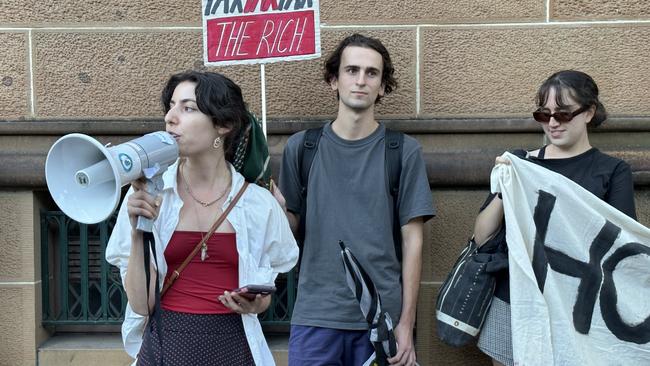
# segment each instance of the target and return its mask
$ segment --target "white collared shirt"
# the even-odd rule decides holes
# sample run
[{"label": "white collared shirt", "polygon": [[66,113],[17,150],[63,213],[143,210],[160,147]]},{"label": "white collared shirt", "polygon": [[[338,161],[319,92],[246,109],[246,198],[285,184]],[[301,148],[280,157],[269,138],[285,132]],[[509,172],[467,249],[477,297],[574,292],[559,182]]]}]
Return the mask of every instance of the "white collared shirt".
[{"label": "white collared shirt", "polygon": [[[246,191],[226,217],[235,230],[239,272],[239,286],[251,284],[273,284],[278,273],[289,272],[298,260],[298,249],[284,212],[273,196],[266,190],[254,184],[250,184]],[[179,215],[183,202],[178,194],[176,174],[178,161],[163,174],[164,187],[162,193],[162,201],[159,214],[154,223],[154,234],[157,258],[158,277],[161,289],[168,269],[163,253],[179,221]],[[106,260],[119,268],[123,282],[126,274],[131,243],[131,226],[126,208],[127,197],[134,191],[130,189],[122,203],[116,223],[106,249]],[[259,366],[274,365],[274,360],[266,342],[256,314],[243,314],[242,319],[245,333],[255,364]],[[147,317],[135,313],[127,302],[124,322],[122,326],[122,336],[125,350],[131,357],[136,358],[141,346]],[[232,188],[222,207],[224,211],[244,183],[244,178],[229,164],[232,175]]]}]

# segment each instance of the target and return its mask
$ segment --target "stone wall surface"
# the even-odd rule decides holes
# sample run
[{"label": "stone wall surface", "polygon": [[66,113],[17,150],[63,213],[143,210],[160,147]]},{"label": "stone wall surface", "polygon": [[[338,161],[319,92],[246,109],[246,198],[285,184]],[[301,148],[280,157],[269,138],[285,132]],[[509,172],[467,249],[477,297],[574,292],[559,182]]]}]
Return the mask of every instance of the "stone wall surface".
[{"label": "stone wall surface", "polygon": [[554,0],[550,11],[553,18],[560,20],[608,20],[633,19],[637,20],[642,19],[646,20],[650,18],[650,8],[645,0]]},{"label": "stone wall surface", "polygon": [[0,333],[0,365],[34,365],[36,361],[36,347],[45,339],[46,335],[40,323],[41,313],[41,289],[39,257],[37,244],[40,239],[38,228],[39,207],[31,191],[21,190],[19,191],[0,191],[0,254],[0,322],[2,329]]},{"label": "stone wall surface", "polygon": [[650,49],[637,46],[650,40],[650,27],[644,25],[635,27],[608,24],[589,27],[582,25],[569,25],[546,27],[503,27],[423,28],[421,42],[421,77],[422,85],[421,116],[439,117],[444,116],[498,117],[505,116],[527,116],[534,110],[536,89],[550,74],[562,69],[577,69],[589,73],[596,81],[601,91],[602,101],[612,115],[649,115],[650,105],[645,96],[650,87]]},{"label": "stone wall surface", "polygon": [[0,31],[0,44],[3,44],[3,55],[0,59],[0,119],[5,119],[18,118],[29,115],[29,108],[30,102],[28,90],[29,90],[29,79],[30,75],[28,65],[29,61],[27,49],[28,39],[26,32],[22,32]]}]

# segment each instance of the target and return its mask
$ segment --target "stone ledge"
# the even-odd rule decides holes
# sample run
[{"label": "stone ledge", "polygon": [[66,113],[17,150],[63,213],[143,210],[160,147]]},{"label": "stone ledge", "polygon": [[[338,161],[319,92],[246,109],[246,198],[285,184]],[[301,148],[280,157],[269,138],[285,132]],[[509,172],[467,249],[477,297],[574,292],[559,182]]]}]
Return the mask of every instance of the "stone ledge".
[{"label": "stone ledge", "polygon": [[118,350],[123,351],[122,341],[120,334],[116,333],[64,333],[62,334],[58,334],[45,341],[39,348],[39,353],[44,352],[70,350],[83,350],[87,351],[96,350]]},{"label": "stone ledge", "polygon": [[[486,187],[489,182],[489,173],[494,161],[494,157],[503,152],[504,148],[496,148],[483,151],[468,151],[460,149],[450,150],[446,152],[425,152],[423,156],[427,170],[430,187]],[[0,188],[11,189],[23,188],[34,189],[46,188],[44,173],[45,160],[47,151],[37,154],[4,151],[0,150],[0,165],[2,169],[0,176]],[[650,150],[638,151],[640,157],[633,161],[629,161],[632,167],[635,186],[639,187],[650,186]],[[271,168],[273,172],[279,172],[281,155],[271,153]]]},{"label": "stone ledge", "polygon": [[[100,366],[130,365],[134,360],[127,355],[123,349],[120,333],[72,333],[70,334],[57,334],[46,341],[38,348],[38,364],[52,366],[85,366],[89,365]],[[287,365],[288,347],[288,335],[266,336],[277,365],[282,366]]]},{"label": "stone ledge", "polygon": [[[149,119],[96,119],[90,120],[68,119],[8,120],[0,121],[0,135],[62,135],[75,132],[93,135],[138,135],[164,129],[164,124],[161,119],[147,118]],[[539,124],[530,118],[429,118],[425,119],[391,119],[379,120],[389,127],[411,134],[488,133],[535,133],[542,132]],[[612,117],[594,132],[650,132],[650,117],[645,116]],[[280,135],[291,134],[306,129],[321,126],[330,119],[282,119],[274,118],[268,120],[268,135]]]},{"label": "stone ledge", "polygon": [[[387,126],[410,134],[421,142],[430,185],[434,187],[484,187],[488,185],[490,170],[494,163],[494,157],[513,147],[534,147],[542,144],[542,134],[539,124],[529,119],[452,119],[384,120]],[[0,188],[12,189],[21,188],[45,188],[44,165],[48,150],[57,138],[70,132],[79,132],[91,135],[104,142],[110,141],[115,145],[149,132],[164,128],[159,120],[121,120],[91,121],[69,120],[28,120],[22,121],[0,121]],[[610,123],[594,131],[593,140],[601,150],[628,161],[632,167],[636,187],[650,186],[650,117],[617,117],[611,119]],[[303,129],[322,125],[326,120],[271,120],[268,124],[272,171],[278,172],[283,148],[289,135]]]},{"label": "stone ledge", "polygon": [[89,365],[98,366],[131,365],[133,359],[127,355],[123,348],[121,338],[119,334],[107,334],[103,333],[93,334],[62,334],[53,336],[46,341],[37,350],[38,364],[52,366],[66,365],[71,366],[84,366]]}]

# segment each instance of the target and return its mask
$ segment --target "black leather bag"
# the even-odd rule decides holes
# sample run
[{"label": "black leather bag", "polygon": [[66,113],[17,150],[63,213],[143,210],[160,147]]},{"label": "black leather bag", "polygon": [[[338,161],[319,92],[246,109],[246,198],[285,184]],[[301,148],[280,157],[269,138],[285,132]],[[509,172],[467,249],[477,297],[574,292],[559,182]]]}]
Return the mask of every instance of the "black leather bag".
[{"label": "black leather bag", "polygon": [[485,319],[493,298],[496,281],[494,274],[499,271],[506,269],[508,265],[505,244],[505,231],[503,227],[496,235],[485,244],[479,248],[473,239],[469,240],[443,284],[438,296],[436,305],[437,331],[438,337],[445,343],[452,346],[460,347],[474,342],[478,335]]}]

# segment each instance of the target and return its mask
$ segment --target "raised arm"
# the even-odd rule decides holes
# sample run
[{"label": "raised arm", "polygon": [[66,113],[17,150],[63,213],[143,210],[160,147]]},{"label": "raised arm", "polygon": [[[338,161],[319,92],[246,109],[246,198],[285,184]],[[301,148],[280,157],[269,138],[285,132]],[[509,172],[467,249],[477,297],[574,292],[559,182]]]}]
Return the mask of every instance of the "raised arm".
[{"label": "raised arm", "polygon": [[[484,244],[495,235],[498,233],[503,223],[504,212],[502,199],[496,194],[494,194],[487,199],[476,219],[474,227],[474,240],[479,246]],[[495,164],[510,164],[510,160],[499,155],[495,160]]]},{"label": "raised arm", "polygon": [[491,202],[479,213],[476,219],[474,227],[474,240],[479,245],[483,245],[499,231],[503,222],[504,213],[503,202],[497,195],[494,195]]}]

